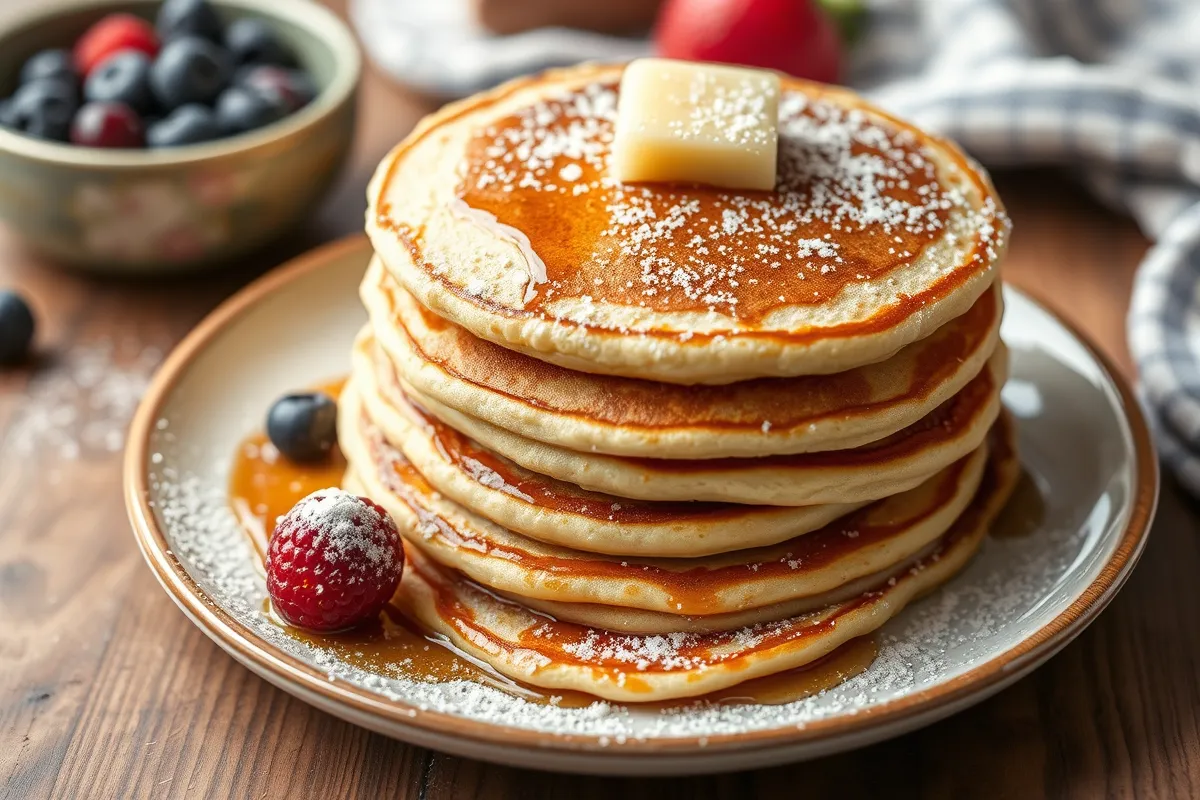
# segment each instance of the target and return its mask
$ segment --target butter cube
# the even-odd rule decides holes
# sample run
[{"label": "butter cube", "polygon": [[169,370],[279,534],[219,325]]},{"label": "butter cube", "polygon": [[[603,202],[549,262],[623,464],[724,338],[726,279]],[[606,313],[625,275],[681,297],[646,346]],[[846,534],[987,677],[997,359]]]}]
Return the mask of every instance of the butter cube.
[{"label": "butter cube", "polygon": [[664,182],[697,183],[733,189],[772,190],[775,185],[778,142],[777,119],[780,84],[778,75],[768,71],[664,59],[649,58],[632,61],[625,69],[621,80],[611,166],[614,176],[622,182]]}]

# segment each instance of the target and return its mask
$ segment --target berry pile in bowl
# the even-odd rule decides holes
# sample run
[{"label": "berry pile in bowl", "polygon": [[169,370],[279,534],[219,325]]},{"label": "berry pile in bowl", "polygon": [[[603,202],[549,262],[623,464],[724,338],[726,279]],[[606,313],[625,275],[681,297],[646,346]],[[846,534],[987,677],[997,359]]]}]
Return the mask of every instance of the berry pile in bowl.
[{"label": "berry pile in bowl", "polygon": [[92,147],[176,147],[243,133],[276,122],[307,104],[315,94],[313,83],[297,62],[295,54],[265,19],[246,16],[225,25],[208,0],[166,0],[158,10],[154,24],[129,13],[111,13],[95,23],[69,48],[44,49],[30,57],[21,68],[18,88],[12,97],[0,101],[0,125],[38,137]]},{"label": "berry pile in bowl", "polygon": [[301,222],[327,189],[348,152],[355,122],[355,96],[361,67],[357,44],[342,22],[327,9],[304,0],[57,0],[0,22],[0,170],[0,221],[33,249],[58,262],[105,272],[160,274],[225,263],[280,236]]}]

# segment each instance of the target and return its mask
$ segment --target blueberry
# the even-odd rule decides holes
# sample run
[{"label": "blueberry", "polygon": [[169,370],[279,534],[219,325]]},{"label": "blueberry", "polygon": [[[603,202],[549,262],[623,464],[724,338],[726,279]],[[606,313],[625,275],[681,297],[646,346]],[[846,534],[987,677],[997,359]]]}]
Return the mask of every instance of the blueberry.
[{"label": "blueberry", "polygon": [[42,79],[52,78],[76,84],[78,79],[74,69],[71,53],[63,49],[51,49],[40,51],[28,59],[21,68],[19,82],[23,84]]},{"label": "blueberry", "polygon": [[336,422],[337,418],[337,405],[328,395],[317,392],[286,395],[275,402],[268,413],[267,430],[269,439],[287,459],[297,462],[311,462],[326,458],[337,442]]},{"label": "blueberry", "polygon": [[99,63],[89,74],[84,85],[84,98],[91,102],[121,102],[140,113],[151,111],[155,105],[155,99],[150,87],[149,80],[151,61],[144,53],[134,50],[122,50]]},{"label": "blueberry", "polygon": [[221,40],[222,24],[214,8],[205,0],[166,0],[159,9],[156,21],[156,28],[161,40],[166,41],[185,36],[197,36],[216,43]]},{"label": "blueberry", "polygon": [[150,84],[155,96],[164,108],[171,109],[190,103],[211,104],[227,84],[231,71],[228,55],[223,49],[204,39],[192,36],[172,40],[162,50],[150,69]]},{"label": "blueberry", "polygon": [[226,30],[224,41],[236,64],[271,64],[288,67],[295,65],[295,56],[291,49],[277,35],[271,26],[261,19],[247,17],[236,20]]},{"label": "blueberry", "polygon": [[178,108],[164,118],[148,126],[146,137],[147,145],[152,148],[176,147],[208,141],[220,137],[220,131],[212,111],[205,106],[198,104],[188,104]]},{"label": "blueberry", "polygon": [[216,117],[218,125],[224,134],[229,135],[240,133],[259,128],[276,121],[287,115],[288,109],[280,96],[257,91],[251,88],[234,86],[224,91],[216,102]]},{"label": "blueberry", "polygon": [[41,79],[21,86],[10,100],[7,109],[5,124],[9,127],[39,138],[65,142],[69,135],[72,118],[79,104],[77,94],[73,87],[54,79]]},{"label": "blueberry", "polygon": [[12,365],[22,360],[29,351],[35,331],[35,319],[26,301],[19,295],[11,291],[0,291],[0,365]]}]

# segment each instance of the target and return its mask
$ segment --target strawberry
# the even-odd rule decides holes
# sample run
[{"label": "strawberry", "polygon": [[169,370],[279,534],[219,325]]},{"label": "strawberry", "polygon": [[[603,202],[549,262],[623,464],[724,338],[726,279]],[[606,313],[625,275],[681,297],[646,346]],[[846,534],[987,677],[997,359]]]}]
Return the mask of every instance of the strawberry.
[{"label": "strawberry", "polygon": [[153,59],[159,51],[159,39],[152,25],[145,20],[127,13],[118,13],[105,16],[90,27],[76,42],[73,52],[74,67],[81,78],[86,78],[90,71],[111,55],[123,50],[138,50]]},{"label": "strawberry", "polygon": [[841,50],[837,25],[818,3],[807,0],[668,0],[660,14],[653,34],[658,54],[669,58],[726,63],[776,70],[798,77],[830,83],[836,82],[840,74]]}]

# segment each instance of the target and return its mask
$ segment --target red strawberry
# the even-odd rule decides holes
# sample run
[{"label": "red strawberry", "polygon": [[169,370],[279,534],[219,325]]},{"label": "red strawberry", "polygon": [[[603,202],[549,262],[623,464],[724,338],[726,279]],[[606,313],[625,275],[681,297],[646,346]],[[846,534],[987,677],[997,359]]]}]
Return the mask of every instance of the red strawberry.
[{"label": "red strawberry", "polygon": [[153,26],[145,20],[127,13],[118,13],[105,16],[89,28],[78,40],[73,51],[73,59],[76,71],[84,79],[92,69],[109,56],[119,51],[130,49],[142,52],[153,59],[159,51],[159,40]]},{"label": "red strawberry", "polygon": [[659,16],[654,36],[658,54],[669,58],[726,63],[778,70],[794,76],[830,83],[839,79],[841,48],[836,24],[813,0],[668,0]]},{"label": "red strawberry", "polygon": [[394,594],[402,574],[404,554],[397,528],[386,512],[372,501],[335,489],[325,489],[305,497],[277,522],[267,552],[267,586],[275,611],[290,624],[313,631],[329,632],[347,629],[378,615]]}]

